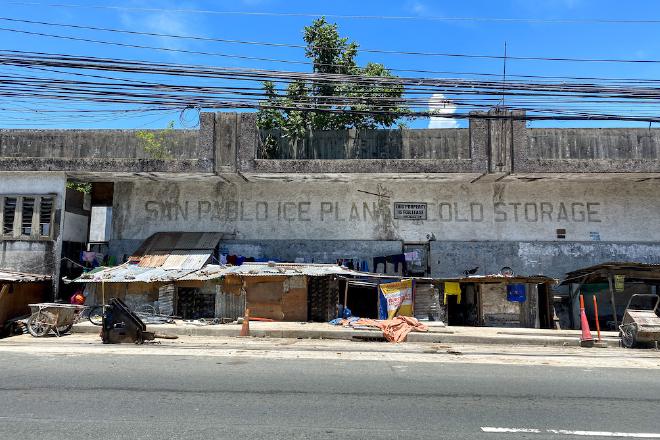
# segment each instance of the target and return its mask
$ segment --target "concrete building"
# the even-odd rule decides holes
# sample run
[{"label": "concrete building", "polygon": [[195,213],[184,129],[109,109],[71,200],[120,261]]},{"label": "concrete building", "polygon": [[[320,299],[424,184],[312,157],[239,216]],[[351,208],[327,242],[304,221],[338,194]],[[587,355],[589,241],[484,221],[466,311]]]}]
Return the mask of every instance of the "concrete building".
[{"label": "concrete building", "polygon": [[[67,218],[57,214],[64,206],[66,178],[94,182],[96,188],[105,188],[105,197],[90,197],[89,213],[97,212],[92,227],[93,241],[107,241],[107,253],[119,259],[134,252],[145,239],[157,232],[222,232],[221,252],[255,258],[325,263],[343,259],[369,262],[372,271],[374,258],[418,251],[417,272],[437,277],[453,277],[477,266],[480,274],[497,273],[505,266],[522,275],[540,274],[560,278],[570,270],[607,261],[660,262],[660,130],[651,129],[528,129],[522,114],[496,110],[474,114],[466,129],[393,130],[313,132],[292,145],[277,134],[258,131],[253,113],[202,113],[199,131],[178,130],[166,141],[170,159],[157,161],[146,156],[135,133],[129,130],[1,130],[0,135],[0,192],[7,206],[7,197],[55,195],[53,232],[45,242],[36,237],[16,237],[18,219],[11,226],[12,235],[3,234],[0,267],[34,272],[36,268],[23,266],[42,264],[42,272],[57,275],[48,264],[57,260],[65,238],[58,231],[68,231]],[[269,136],[277,140],[275,151],[263,149],[263,140]],[[72,216],[80,230],[83,220]]]}]

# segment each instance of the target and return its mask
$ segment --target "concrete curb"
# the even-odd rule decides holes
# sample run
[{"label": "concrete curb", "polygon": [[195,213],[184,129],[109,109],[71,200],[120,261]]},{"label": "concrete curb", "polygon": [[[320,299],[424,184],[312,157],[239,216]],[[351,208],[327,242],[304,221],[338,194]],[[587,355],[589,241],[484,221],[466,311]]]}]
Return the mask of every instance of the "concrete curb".
[{"label": "concrete curb", "polygon": [[[426,332],[411,332],[408,336],[408,341],[418,343],[448,343],[463,344],[545,346],[567,346],[576,347],[580,345],[579,337],[559,336],[533,335],[474,335],[462,334],[446,329],[434,329],[434,331]],[[382,332],[375,330],[356,330],[337,328],[325,330],[319,329],[270,329],[250,328],[250,336],[262,338],[322,339],[349,340],[382,339]],[[149,326],[149,330],[157,333],[180,336],[239,337],[240,326],[232,325],[219,325],[215,326],[191,326],[169,327]],[[89,325],[74,325],[73,333],[89,333],[96,334],[100,333],[100,327]],[[614,338],[607,338],[602,341],[601,347],[614,348],[619,347],[619,340]]]}]

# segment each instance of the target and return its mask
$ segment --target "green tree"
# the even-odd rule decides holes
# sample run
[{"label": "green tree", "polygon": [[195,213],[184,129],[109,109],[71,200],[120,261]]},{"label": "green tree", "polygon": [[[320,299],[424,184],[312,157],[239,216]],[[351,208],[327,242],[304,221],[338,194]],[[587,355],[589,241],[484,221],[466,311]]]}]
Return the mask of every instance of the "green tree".
[{"label": "green tree", "polygon": [[[264,83],[266,98],[258,113],[257,120],[259,128],[267,130],[281,129],[281,134],[295,143],[304,136],[306,130],[329,130],[353,128],[364,129],[392,127],[408,114],[408,109],[402,106],[400,102],[404,92],[403,84],[395,81],[379,81],[379,78],[396,78],[384,65],[370,62],[363,67],[357,65],[358,44],[339,35],[337,24],[328,23],[323,17],[304,28],[304,40],[306,44],[306,57],[312,61],[314,73],[348,75],[357,77],[355,81],[332,82],[317,80],[298,80],[290,82],[284,91],[278,91],[274,83],[270,81]],[[264,157],[272,157],[276,149],[276,140],[270,137],[265,140]],[[316,111],[307,109],[325,109],[329,111]],[[372,77],[366,82],[363,77]]]},{"label": "green tree", "polygon": [[156,132],[143,130],[136,133],[136,136],[139,140],[141,145],[144,149],[145,153],[149,154],[153,159],[164,160],[171,159],[172,155],[166,145],[166,140],[174,133],[174,121],[170,121],[165,129]]}]

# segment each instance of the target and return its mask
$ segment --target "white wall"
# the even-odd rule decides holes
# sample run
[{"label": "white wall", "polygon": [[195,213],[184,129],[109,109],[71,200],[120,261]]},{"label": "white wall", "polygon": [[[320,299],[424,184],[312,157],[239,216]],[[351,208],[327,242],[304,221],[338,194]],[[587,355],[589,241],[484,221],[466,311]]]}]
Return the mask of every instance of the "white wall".
[{"label": "white wall", "polygon": [[112,207],[102,206],[92,206],[91,211],[90,231],[89,238],[89,242],[103,242],[110,241],[112,234]]},{"label": "white wall", "polygon": [[[173,183],[146,182],[117,184],[115,190],[113,233],[115,239],[141,239],[159,231],[219,231],[236,233],[238,239],[327,239],[426,241],[428,234],[433,234],[437,240],[471,241],[556,241],[556,229],[566,229],[566,241],[591,241],[595,236],[604,241],[660,242],[660,184],[651,182],[608,181],[604,182],[547,182],[476,184],[423,183],[280,183],[208,184],[203,182]],[[393,206],[395,202],[427,203],[428,220],[398,220],[393,218]]]},{"label": "white wall", "polygon": [[[54,285],[58,284],[59,270],[59,259],[61,254],[62,234],[54,236],[55,240],[51,242],[5,241],[0,240],[0,267],[14,270],[50,274],[54,279]],[[55,226],[55,234],[63,230],[66,177],[64,173],[58,172],[1,172],[0,173],[0,194],[34,195],[57,194],[57,204],[55,208],[59,213],[59,224]]]}]

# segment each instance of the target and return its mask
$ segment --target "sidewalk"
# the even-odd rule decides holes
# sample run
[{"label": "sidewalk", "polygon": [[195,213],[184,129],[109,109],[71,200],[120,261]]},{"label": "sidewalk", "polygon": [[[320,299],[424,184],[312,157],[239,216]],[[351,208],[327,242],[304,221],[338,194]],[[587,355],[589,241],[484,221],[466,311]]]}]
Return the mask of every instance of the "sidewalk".
[{"label": "sidewalk", "polygon": [[[407,342],[502,345],[561,346],[579,346],[580,330],[560,330],[513,328],[473,327],[447,327],[440,323],[424,323],[429,325],[429,332],[411,332],[408,336]],[[250,336],[268,338],[317,339],[364,340],[381,340],[382,332],[378,330],[359,330],[321,323],[277,322],[250,322]],[[148,330],[158,333],[182,336],[239,337],[241,325],[233,324],[207,325],[195,325],[179,321],[175,324],[148,325]],[[99,333],[101,328],[88,322],[74,325],[73,333]],[[617,332],[602,332],[603,345],[607,347],[619,347],[619,340]]]}]

